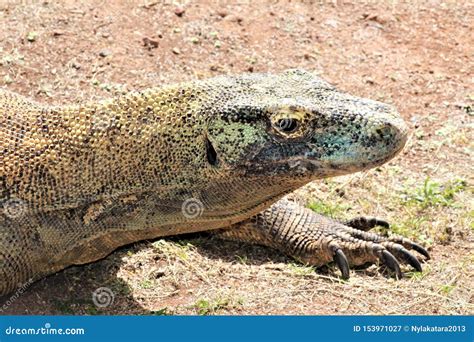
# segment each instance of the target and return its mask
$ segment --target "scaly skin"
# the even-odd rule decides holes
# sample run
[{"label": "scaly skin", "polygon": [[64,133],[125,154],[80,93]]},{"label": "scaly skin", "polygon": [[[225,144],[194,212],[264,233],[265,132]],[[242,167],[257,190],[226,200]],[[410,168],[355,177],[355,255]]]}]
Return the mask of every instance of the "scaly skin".
[{"label": "scaly skin", "polygon": [[41,106],[18,95],[0,90],[0,287],[0,295],[8,293],[21,283],[42,277],[74,264],[82,264],[102,258],[120,246],[140,240],[191,232],[217,229],[222,237],[242,240],[274,247],[300,260],[318,266],[334,260],[347,279],[350,265],[360,265],[380,259],[401,276],[396,257],[421,270],[418,260],[406,248],[428,255],[425,250],[405,239],[392,241],[355,228],[370,228],[381,221],[354,220],[345,225],[323,217],[280,198],[313,180],[364,170],[385,163],[402,149],[406,140],[406,128],[393,107],[342,93],[312,74],[301,70],[291,70],[279,75],[256,74],[216,78],[136,92],[100,102],[54,107]]}]

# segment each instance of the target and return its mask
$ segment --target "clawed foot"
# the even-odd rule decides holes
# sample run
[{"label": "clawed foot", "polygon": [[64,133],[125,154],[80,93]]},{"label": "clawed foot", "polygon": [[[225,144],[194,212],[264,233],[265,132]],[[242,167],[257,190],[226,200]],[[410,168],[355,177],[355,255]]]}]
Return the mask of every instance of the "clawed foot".
[{"label": "clawed foot", "polygon": [[376,226],[389,227],[388,222],[375,218],[359,217],[346,222],[344,225],[337,224],[329,230],[329,239],[328,246],[333,255],[333,260],[340,270],[344,279],[349,279],[349,266],[360,266],[370,263],[374,263],[378,260],[394,272],[396,279],[402,278],[402,273],[400,267],[400,262],[411,265],[416,271],[421,272],[422,268],[420,261],[411,251],[415,251],[424,256],[425,260],[429,259],[430,255],[425,248],[401,236],[385,237],[367,231]]},{"label": "clawed foot", "polygon": [[404,237],[398,236],[387,237],[368,231],[376,226],[390,227],[386,221],[375,218],[359,217],[344,223],[335,220],[318,214],[291,201],[281,200],[251,219],[237,224],[218,233],[222,238],[261,244],[274,248],[304,263],[318,267],[334,262],[340,270],[344,279],[348,279],[350,275],[350,267],[357,267],[380,262],[387,266],[394,274],[397,279],[403,278],[400,263],[410,265],[417,271],[422,272],[422,266],[414,251],[422,256],[422,261],[430,258],[429,254],[426,249]]}]

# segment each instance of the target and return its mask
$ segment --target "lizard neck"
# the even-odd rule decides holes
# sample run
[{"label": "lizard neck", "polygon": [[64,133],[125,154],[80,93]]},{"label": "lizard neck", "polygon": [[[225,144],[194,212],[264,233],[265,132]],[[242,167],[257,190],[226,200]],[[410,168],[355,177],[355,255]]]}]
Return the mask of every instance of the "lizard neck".
[{"label": "lizard neck", "polygon": [[[15,149],[5,146],[6,153],[0,162],[0,175],[8,174],[8,188],[12,195],[32,202],[41,197],[41,207],[48,210],[72,207],[108,196],[146,191],[157,188],[164,192],[170,191],[178,185],[185,187],[200,178],[200,172],[206,172],[204,166],[205,142],[203,138],[203,118],[200,114],[202,106],[208,100],[198,83],[190,83],[130,93],[116,98],[90,103],[54,107],[36,106],[23,97],[11,93],[12,99],[3,102],[10,106],[5,112],[14,107],[16,116],[26,116],[29,120],[16,120],[21,127],[16,130],[24,133],[21,137],[4,137],[2,144],[16,140]],[[23,155],[30,162],[26,163],[10,162],[17,155]],[[38,130],[38,122],[43,129]],[[189,175],[185,170],[193,170]]]}]

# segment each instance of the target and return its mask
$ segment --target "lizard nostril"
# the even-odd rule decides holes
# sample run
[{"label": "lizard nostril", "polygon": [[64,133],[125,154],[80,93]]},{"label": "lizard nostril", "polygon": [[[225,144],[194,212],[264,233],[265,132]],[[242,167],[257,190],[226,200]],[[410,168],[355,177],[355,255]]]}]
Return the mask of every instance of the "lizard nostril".
[{"label": "lizard nostril", "polygon": [[406,129],[403,122],[399,120],[393,121],[389,120],[380,124],[378,127],[373,130],[373,135],[375,139],[385,146],[390,149],[390,153],[395,154],[403,148],[406,142]]},{"label": "lizard nostril", "polygon": [[396,128],[389,124],[385,124],[385,125],[379,127],[375,129],[376,134],[381,138],[383,139],[392,137],[392,136],[396,135]]}]

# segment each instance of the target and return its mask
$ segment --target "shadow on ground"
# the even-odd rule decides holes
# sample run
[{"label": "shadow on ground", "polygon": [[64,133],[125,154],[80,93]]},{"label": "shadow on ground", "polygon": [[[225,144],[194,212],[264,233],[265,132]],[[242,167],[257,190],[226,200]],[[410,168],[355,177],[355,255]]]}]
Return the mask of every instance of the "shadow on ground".
[{"label": "shadow on ground", "polygon": [[[25,289],[0,298],[0,314],[19,315],[29,314],[46,315],[68,315],[73,314],[96,315],[122,314],[145,315],[162,315],[171,313],[165,309],[154,311],[144,308],[141,304],[140,292],[135,293],[132,286],[118,275],[119,270],[128,272],[126,257],[151,247],[154,242],[144,242],[123,247],[104,259],[90,264],[71,267],[34,283]],[[204,259],[223,262],[230,265],[234,263],[244,263],[249,266],[259,266],[271,268],[277,272],[282,270],[282,264],[294,263],[294,261],[278,252],[265,247],[230,241],[224,241],[205,233],[168,238],[167,241],[182,244],[191,244],[199,255]],[[326,266],[313,270],[322,276],[320,281],[327,277],[327,284],[332,282],[331,278],[339,278],[339,273],[335,267]],[[382,272],[385,277],[390,277],[383,266],[379,268],[359,269],[357,272],[369,277],[374,276],[378,272]]]}]

